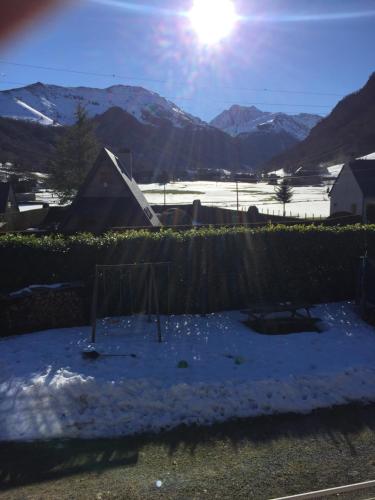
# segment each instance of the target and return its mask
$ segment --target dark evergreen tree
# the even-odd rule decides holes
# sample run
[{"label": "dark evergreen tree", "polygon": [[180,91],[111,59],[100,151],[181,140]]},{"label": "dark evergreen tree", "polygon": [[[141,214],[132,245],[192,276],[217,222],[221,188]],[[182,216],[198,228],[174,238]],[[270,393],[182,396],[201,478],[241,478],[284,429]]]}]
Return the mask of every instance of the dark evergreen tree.
[{"label": "dark evergreen tree", "polygon": [[286,212],[286,210],[285,205],[291,201],[293,196],[293,190],[288,181],[288,179],[284,178],[281,182],[275,189],[275,199],[279,202],[283,204],[283,215],[285,218]]},{"label": "dark evergreen tree", "polygon": [[76,121],[74,125],[68,128],[58,144],[55,158],[50,165],[50,174],[49,185],[51,189],[55,190],[62,202],[69,202],[75,195],[93,164],[99,151],[99,146],[95,137],[92,124],[87,115],[85,108],[79,104],[75,113]]},{"label": "dark evergreen tree", "polygon": [[157,178],[157,182],[162,185],[164,186],[164,207],[166,204],[166,185],[170,180],[169,174],[166,170],[162,170],[159,174]]}]

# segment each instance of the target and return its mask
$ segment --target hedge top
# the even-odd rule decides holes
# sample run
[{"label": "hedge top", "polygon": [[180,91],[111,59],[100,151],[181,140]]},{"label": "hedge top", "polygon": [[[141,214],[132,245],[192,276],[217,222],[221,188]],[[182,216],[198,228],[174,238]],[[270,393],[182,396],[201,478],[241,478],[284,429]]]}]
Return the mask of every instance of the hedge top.
[{"label": "hedge top", "polygon": [[109,246],[129,240],[142,239],[156,241],[167,239],[182,241],[198,238],[212,238],[225,236],[266,234],[271,233],[295,233],[314,235],[314,234],[375,233],[375,224],[370,225],[358,224],[346,226],[300,225],[276,225],[271,224],[261,227],[247,227],[243,226],[223,227],[214,227],[196,228],[184,231],[180,231],[172,229],[162,229],[156,232],[145,230],[128,230],[121,232],[110,232],[97,236],[90,233],[79,233],[75,235],[65,236],[59,234],[42,236],[11,233],[0,235],[0,248],[22,246],[31,247],[63,249],[73,245],[92,246],[100,247]]}]

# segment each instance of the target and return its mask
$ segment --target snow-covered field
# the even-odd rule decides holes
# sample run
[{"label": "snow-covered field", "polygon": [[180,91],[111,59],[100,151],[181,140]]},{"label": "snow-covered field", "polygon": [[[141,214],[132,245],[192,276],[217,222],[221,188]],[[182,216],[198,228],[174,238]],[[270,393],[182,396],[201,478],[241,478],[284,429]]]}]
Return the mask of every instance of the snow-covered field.
[{"label": "snow-covered field", "polygon": [[[316,306],[313,315],[322,318],[324,333],[303,333],[275,336],[258,334],[241,323],[242,315],[238,312],[226,312],[206,316],[174,316],[162,318],[164,343],[157,344],[155,326],[142,316],[103,320],[99,324],[97,350],[107,355],[95,360],[84,360],[80,352],[89,346],[90,329],[86,327],[45,331],[0,340],[0,440],[25,440],[58,437],[82,437],[117,436],[174,427],[182,423],[208,424],[236,417],[245,417],[284,412],[308,412],[316,408],[348,403],[375,401],[375,329],[360,320],[349,302]],[[188,367],[178,368],[180,361],[186,361]]]},{"label": "snow-covered field", "polygon": [[[198,198],[205,205],[213,205],[236,209],[236,184],[231,182],[193,181],[191,182],[175,182],[166,185],[167,194],[166,199],[167,204],[189,203]],[[299,186],[293,188],[293,198],[291,203],[287,204],[287,214],[306,216],[327,217],[329,213],[329,200],[326,186]],[[275,202],[275,186],[264,183],[242,183],[238,183],[240,210],[247,210],[250,205],[255,205],[262,211],[282,215],[282,204]],[[163,204],[163,186],[155,184],[140,185],[142,191],[146,191],[145,195],[150,204]],[[176,190],[181,192],[175,194],[168,194],[168,190]],[[196,192],[190,195],[189,191]]]},{"label": "snow-covered field", "polygon": [[[167,184],[166,204],[190,204],[196,199],[200,199],[203,205],[224,207],[235,210],[237,206],[236,193],[236,184],[232,182],[194,181],[185,182],[181,181]],[[287,204],[287,215],[304,217],[305,213],[309,217],[327,217],[329,213],[329,200],[326,186],[302,186],[293,188],[293,198],[291,203]],[[261,212],[278,215],[282,215],[282,205],[274,200],[275,192],[275,186],[264,183],[242,183],[238,183],[240,210],[247,211],[250,205],[256,205]],[[140,187],[150,204],[164,204],[163,185],[155,184],[141,184]],[[53,206],[58,204],[58,199],[51,190],[44,189],[37,193],[36,200],[48,203]],[[20,209],[27,210],[37,208],[31,204]],[[167,193],[175,190],[175,194]]]}]

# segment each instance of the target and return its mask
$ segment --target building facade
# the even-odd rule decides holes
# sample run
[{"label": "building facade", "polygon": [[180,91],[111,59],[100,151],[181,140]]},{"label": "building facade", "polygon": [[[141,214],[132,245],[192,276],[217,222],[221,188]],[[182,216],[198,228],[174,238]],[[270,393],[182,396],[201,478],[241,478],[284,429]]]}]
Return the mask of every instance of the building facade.
[{"label": "building facade", "polygon": [[345,164],[335,182],[330,192],[330,215],[344,213],[361,216],[364,222],[373,222],[375,214],[375,160],[355,160]]}]

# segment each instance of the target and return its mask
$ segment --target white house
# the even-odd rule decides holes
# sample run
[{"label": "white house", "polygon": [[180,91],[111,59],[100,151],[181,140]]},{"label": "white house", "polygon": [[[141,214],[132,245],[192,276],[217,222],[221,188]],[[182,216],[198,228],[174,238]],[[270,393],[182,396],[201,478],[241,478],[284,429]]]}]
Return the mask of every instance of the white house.
[{"label": "white house", "polygon": [[354,215],[361,215],[364,222],[375,222],[375,159],[358,159],[346,163],[341,170],[330,192],[330,215],[343,212]]}]

